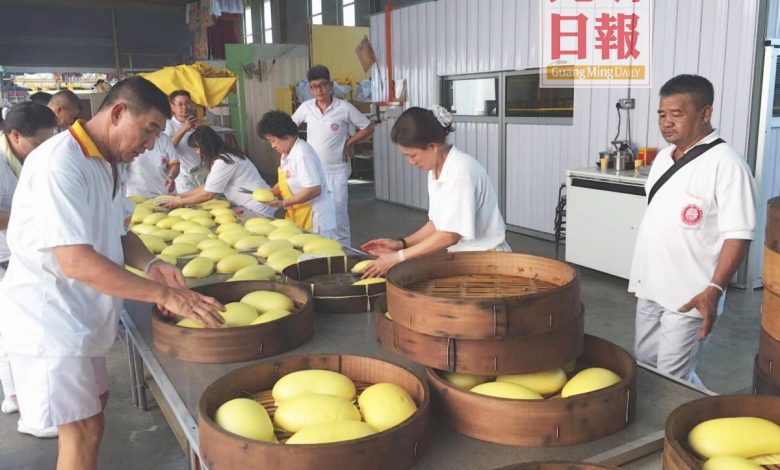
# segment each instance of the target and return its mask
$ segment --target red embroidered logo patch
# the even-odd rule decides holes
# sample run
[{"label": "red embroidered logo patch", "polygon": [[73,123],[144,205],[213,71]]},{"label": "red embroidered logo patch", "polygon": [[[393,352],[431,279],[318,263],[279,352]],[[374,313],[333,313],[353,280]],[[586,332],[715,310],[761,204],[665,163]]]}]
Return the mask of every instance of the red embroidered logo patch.
[{"label": "red embroidered logo patch", "polygon": [[683,209],[681,213],[681,219],[683,223],[689,226],[693,226],[698,224],[701,220],[703,215],[702,209],[698,206],[694,204],[687,204]]},{"label": "red embroidered logo patch", "polygon": [[335,132],[339,130],[339,125],[336,123],[332,123],[331,126],[330,125],[332,131]]}]

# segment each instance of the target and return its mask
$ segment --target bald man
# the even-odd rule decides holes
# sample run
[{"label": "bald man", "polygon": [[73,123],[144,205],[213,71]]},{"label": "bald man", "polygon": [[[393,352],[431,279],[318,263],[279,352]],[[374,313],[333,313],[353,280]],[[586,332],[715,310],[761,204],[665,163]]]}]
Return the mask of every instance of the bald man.
[{"label": "bald man", "polygon": [[57,118],[57,126],[58,130],[63,130],[71,126],[77,118],[80,112],[80,101],[77,95],[73,92],[69,90],[61,90],[53,95],[47,105],[55,114]]}]

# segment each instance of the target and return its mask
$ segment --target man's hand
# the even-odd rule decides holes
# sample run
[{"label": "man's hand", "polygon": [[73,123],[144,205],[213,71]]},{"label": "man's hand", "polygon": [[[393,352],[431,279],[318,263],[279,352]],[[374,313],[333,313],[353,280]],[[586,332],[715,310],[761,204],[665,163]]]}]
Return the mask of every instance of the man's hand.
[{"label": "man's hand", "polygon": [[172,210],[183,206],[183,204],[180,197],[171,197],[161,201],[157,204],[160,206],[167,209]]},{"label": "man's hand", "polygon": [[386,238],[377,239],[371,240],[361,245],[361,250],[373,255],[378,256],[394,253],[403,248],[403,245],[400,240],[395,240]]},{"label": "man's hand", "polygon": [[396,252],[392,252],[383,255],[376,259],[371,264],[367,266],[361,278],[363,279],[383,276],[394,266],[400,262],[400,260]]},{"label": "man's hand", "polygon": [[186,131],[196,128],[198,125],[198,120],[196,116],[189,116],[185,121],[182,126],[185,130]]},{"label": "man's hand", "polygon": [[714,287],[709,286],[695,296],[678,310],[682,314],[690,311],[695,308],[701,313],[703,319],[699,335],[699,341],[705,340],[712,330],[717,316],[717,308],[720,297],[722,295],[720,291]]},{"label": "man's hand", "polygon": [[157,260],[149,267],[147,275],[149,279],[174,288],[186,288],[186,282],[180,270],[175,266],[167,263],[162,260]]},{"label": "man's hand", "polygon": [[161,311],[167,314],[171,313],[191,319],[199,324],[208,327],[218,327],[225,322],[218,312],[224,310],[224,306],[214,298],[205,296],[193,291],[185,289],[169,288],[167,293],[161,304]]}]

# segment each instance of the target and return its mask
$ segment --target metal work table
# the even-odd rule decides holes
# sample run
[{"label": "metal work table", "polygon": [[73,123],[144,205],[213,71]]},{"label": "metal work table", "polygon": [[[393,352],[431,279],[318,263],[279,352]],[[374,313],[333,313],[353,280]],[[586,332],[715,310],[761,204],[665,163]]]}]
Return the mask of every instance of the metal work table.
[{"label": "metal work table", "polygon": [[[415,469],[489,469],[527,461],[556,459],[620,465],[661,451],[665,419],[670,412],[684,403],[708,395],[704,392],[647,368],[639,367],[637,376],[638,394],[636,419],[622,432],[587,444],[556,448],[525,448],[500,445],[471,439],[451,431],[433,413],[430,446]],[[251,363],[217,364],[196,364],[179,361],[154,350],[151,327],[151,305],[127,301],[121,318],[125,328],[136,403],[145,410],[145,385],[152,391],[182,447],[189,452],[191,467],[198,468],[198,451],[197,407],[201,393],[208,385],[228,372]],[[316,353],[339,353],[371,356],[397,363],[409,368],[424,380],[424,368],[384,349],[375,340],[372,314],[317,315],[314,337],[304,345],[278,357]]]}]

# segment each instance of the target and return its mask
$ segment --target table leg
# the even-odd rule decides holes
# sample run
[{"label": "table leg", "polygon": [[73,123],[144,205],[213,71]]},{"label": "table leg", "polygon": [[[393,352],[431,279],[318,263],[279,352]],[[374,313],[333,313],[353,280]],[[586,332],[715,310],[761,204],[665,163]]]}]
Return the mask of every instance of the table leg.
[{"label": "table leg", "polygon": [[137,350],[133,348],[135,366],[136,376],[136,388],[138,396],[139,406],[142,411],[147,411],[147,400],[146,393],[145,374],[143,360],[139,355]]},{"label": "table leg", "polygon": [[130,334],[126,330],[125,335],[130,373],[130,384],[132,397],[134,406],[138,407],[139,403],[138,396],[138,392],[136,387],[137,383],[135,364],[134,344]]}]

